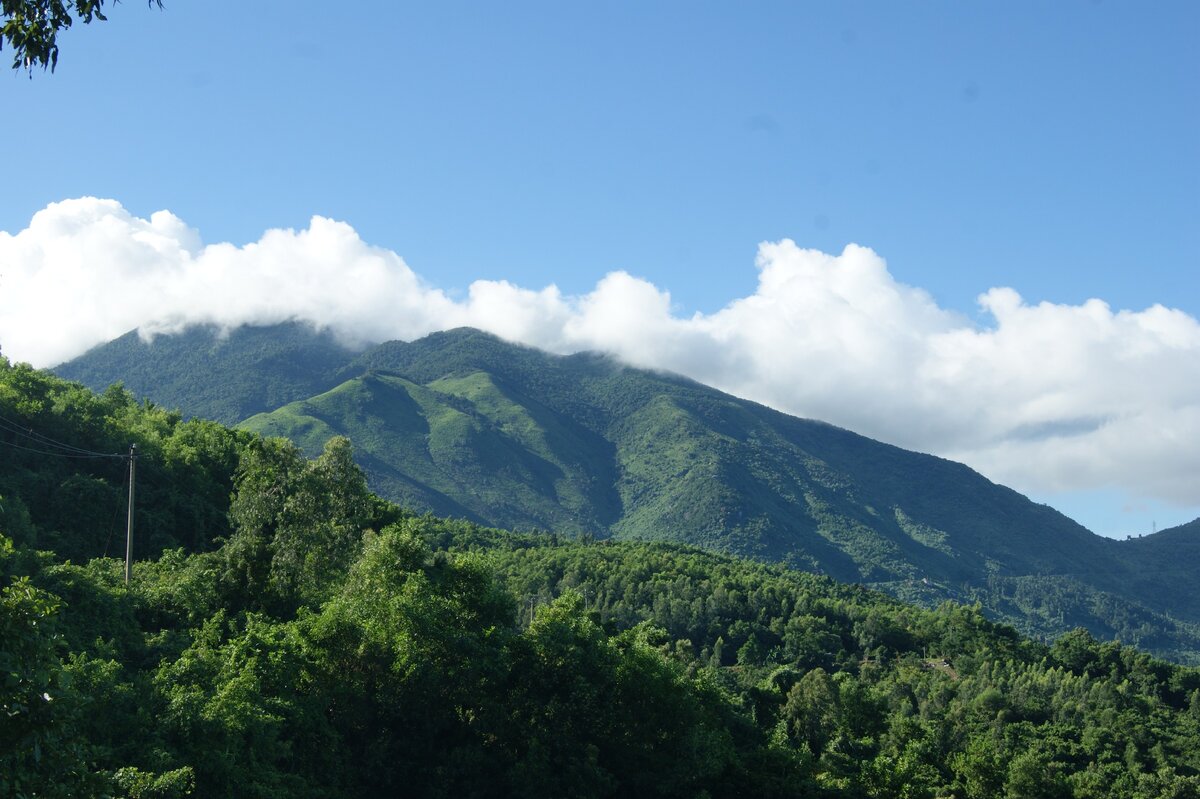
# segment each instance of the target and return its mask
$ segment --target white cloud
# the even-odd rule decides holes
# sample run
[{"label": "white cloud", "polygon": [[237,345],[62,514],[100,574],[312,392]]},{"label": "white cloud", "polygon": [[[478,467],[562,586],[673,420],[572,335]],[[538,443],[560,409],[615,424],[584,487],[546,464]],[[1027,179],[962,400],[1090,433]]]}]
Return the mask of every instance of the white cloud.
[{"label": "white cloud", "polygon": [[998,481],[1035,493],[1111,488],[1190,506],[1200,502],[1200,322],[1183,312],[1157,305],[1141,311],[1114,310],[1098,299],[1076,306],[1026,303],[1012,288],[991,288],[978,299],[991,324],[983,327],[938,306],[927,292],[896,282],[880,256],[852,244],[838,256],[801,248],[787,240],[759,246],[759,288],[710,315],[674,316],[668,291],[620,271],[608,274],[586,296],[563,296],[554,285],[534,291],[501,281],[476,281],[461,302],[425,282],[393,252],[368,245],[346,224],[315,216],[306,230],[272,230],[248,245],[202,244],[199,234],[166,210],[140,220],[114,201],[86,198],[49,205],[15,236],[0,231],[0,342],[7,356],[49,366],[139,326],[145,334],[170,333],[195,322],[222,326],[304,319],[355,342],[410,339],[441,329],[471,324],[513,340],[560,352],[606,350],[637,366],[671,370],[791,413],[826,420],[891,443],[962,460]]}]

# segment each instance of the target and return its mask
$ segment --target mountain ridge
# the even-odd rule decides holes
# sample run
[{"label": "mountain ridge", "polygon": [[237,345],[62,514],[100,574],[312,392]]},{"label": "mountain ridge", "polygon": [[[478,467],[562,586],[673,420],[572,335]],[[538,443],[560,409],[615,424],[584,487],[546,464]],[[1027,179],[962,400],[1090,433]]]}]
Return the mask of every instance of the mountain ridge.
[{"label": "mountain ridge", "polygon": [[[291,438],[312,457],[334,433],[349,436],[376,492],[414,508],[505,528],[553,530],[567,534],[683,543],[783,563],[853,582],[875,584],[930,605],[945,598],[983,602],[1009,621],[1018,611],[1028,617],[1027,631],[1050,635],[1065,631],[1067,618],[1090,619],[1091,630],[1150,641],[1177,616],[1186,640],[1200,617],[1195,577],[1170,559],[1195,536],[1185,530],[1171,547],[1111,541],[956,462],[881,443],[826,423],[798,418],[718,391],[685,377],[636,369],[604,354],[552,355],[467,328],[432,334],[412,342],[387,342],[357,353],[342,350],[325,359],[312,382],[277,380],[265,358],[256,365],[291,401],[239,420],[247,430]],[[1174,585],[1164,589],[1156,569],[1170,568]],[[293,341],[297,331],[285,328],[281,338]],[[205,412],[201,401],[184,412]]]},{"label": "mountain ridge", "polygon": [[150,397],[155,403],[184,411],[187,416],[199,416],[232,425],[250,415],[332,387],[335,373],[358,352],[339,342],[332,333],[299,321],[264,327],[244,326],[228,331],[213,325],[194,326],[178,333],[143,338],[136,329],[51,369],[60,376],[101,390],[118,381],[136,395]]}]

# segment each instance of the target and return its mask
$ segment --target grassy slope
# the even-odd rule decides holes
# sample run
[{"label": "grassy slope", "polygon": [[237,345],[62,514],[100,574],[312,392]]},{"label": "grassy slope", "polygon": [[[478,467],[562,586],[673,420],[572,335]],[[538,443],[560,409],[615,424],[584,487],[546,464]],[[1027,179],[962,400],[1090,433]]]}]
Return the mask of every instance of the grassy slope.
[{"label": "grassy slope", "polygon": [[605,532],[615,503],[591,466],[606,464],[602,443],[556,419],[543,409],[529,408],[511,401],[485,374],[477,373],[460,378],[438,381],[427,387],[394,375],[372,374],[351,380],[326,393],[247,420],[243,427],[268,435],[288,435],[310,454],[316,454],[331,435],[342,434],[352,438],[376,490],[409,506],[517,528],[550,528],[576,534]]}]

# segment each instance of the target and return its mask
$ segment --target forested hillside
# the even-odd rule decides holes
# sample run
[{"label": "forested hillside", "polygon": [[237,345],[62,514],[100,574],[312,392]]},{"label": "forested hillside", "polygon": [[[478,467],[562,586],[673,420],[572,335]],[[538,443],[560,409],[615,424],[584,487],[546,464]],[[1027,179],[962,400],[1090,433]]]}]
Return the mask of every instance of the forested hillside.
[{"label": "forested hillside", "polygon": [[[1200,673],[1076,631],[1049,647],[985,620],[978,606],[945,605],[930,612],[824,577],[669,544],[518,534],[413,514],[372,496],[344,438],[333,438],[317,459],[307,460],[290,444],[179,417],[112,389],[101,397],[41,372],[0,361],[0,494],[0,577],[0,795],[161,797],[408,796],[1200,797]],[[139,559],[128,587],[119,560],[102,557],[123,488],[123,460],[76,455],[124,453],[131,442],[139,446]]]},{"label": "forested hillside", "polygon": [[1196,575],[1200,561],[1200,518],[1189,523],[1157,532],[1151,535],[1130,538],[1119,542],[1119,552],[1121,556],[1141,566],[1134,578],[1138,590],[1147,593],[1166,590],[1177,617],[1192,618],[1200,617],[1200,590],[1174,590],[1177,586],[1190,585],[1189,580]]},{"label": "forested hillside", "polygon": [[1200,548],[1200,530],[1179,533],[1176,546],[1105,540],[1056,512],[953,462],[892,447],[820,422],[798,419],[676,376],[636,370],[596,353],[556,357],[469,329],[438,333],[410,343],[388,342],[356,355],[300,325],[242,329],[220,339],[210,329],[143,342],[131,333],[59,369],[103,387],[128,371],[156,402],[178,403],[185,412],[228,416],[227,408],[264,408],[265,392],[288,404],[243,420],[243,428],[287,437],[313,458],[333,436],[349,436],[373,490],[406,507],[492,526],[627,540],[669,541],[778,562],[876,587],[931,608],[946,600],[981,602],[987,613],[1047,639],[1082,625],[1101,638],[1125,640],[1181,661],[1200,660],[1200,577],[1175,550]]},{"label": "forested hillside", "polygon": [[57,374],[101,391],[119,381],[137,397],[149,397],[159,404],[196,416],[232,425],[248,417],[335,386],[334,375],[354,357],[355,352],[338,342],[329,332],[318,332],[304,323],[291,323],[265,327],[243,326],[229,332],[201,325],[178,333],[159,335],[147,340],[134,330],[56,368]]}]

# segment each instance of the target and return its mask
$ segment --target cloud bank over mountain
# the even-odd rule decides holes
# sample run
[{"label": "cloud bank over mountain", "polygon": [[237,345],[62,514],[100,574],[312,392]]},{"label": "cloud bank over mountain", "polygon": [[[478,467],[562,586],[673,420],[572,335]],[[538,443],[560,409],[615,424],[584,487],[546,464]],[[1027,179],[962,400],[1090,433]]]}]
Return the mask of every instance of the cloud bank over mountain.
[{"label": "cloud bank over mountain", "polygon": [[759,245],[757,290],[711,314],[677,315],[667,290],[623,272],[608,273],[585,296],[564,296],[554,285],[534,290],[501,281],[476,281],[461,300],[422,279],[396,253],[367,244],[345,223],[314,216],[306,230],[268,230],[258,241],[242,246],[203,243],[200,234],[166,210],[138,219],[113,200],[86,198],[51,204],[15,235],[0,231],[0,346],[7,357],[49,367],[137,327],[147,336],[169,334],[197,322],[227,327],[304,319],[353,343],[415,338],[433,331],[467,325],[561,354],[590,348],[610,352],[636,366],[670,370],[793,414],[821,419],[894,444],[961,460],[996,480],[1034,493],[1112,488],[1188,506],[1200,502],[1200,321],[1161,304],[1142,310],[1115,310],[1096,298],[1080,305],[1030,304],[1010,288],[991,288],[979,296],[983,324],[939,307],[926,291],[897,282],[880,255],[852,244],[836,255],[801,248],[789,240]]}]

